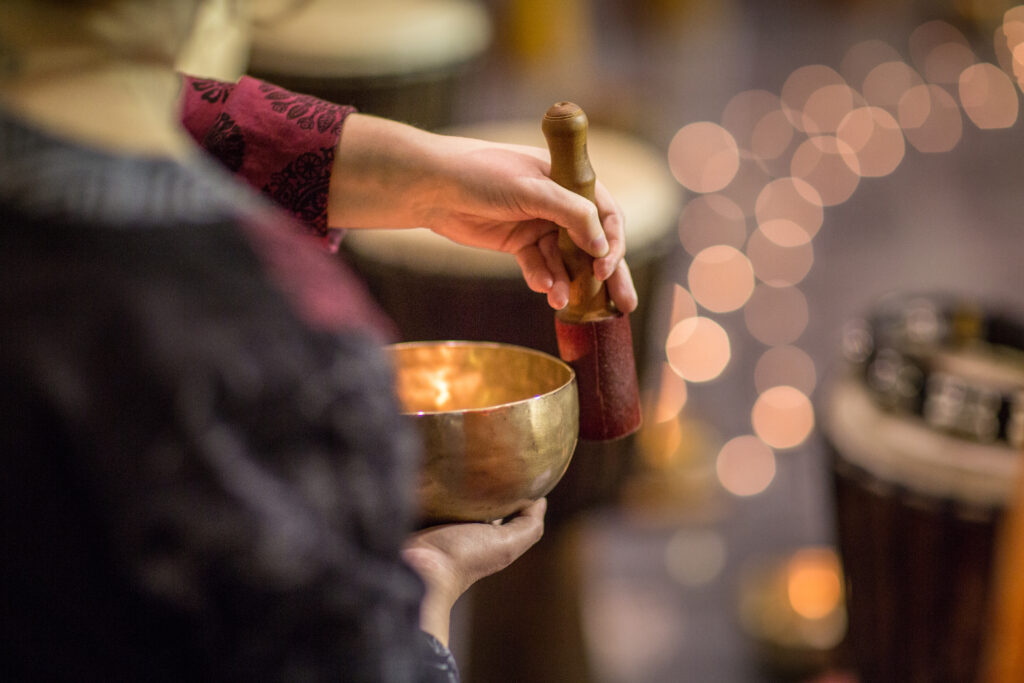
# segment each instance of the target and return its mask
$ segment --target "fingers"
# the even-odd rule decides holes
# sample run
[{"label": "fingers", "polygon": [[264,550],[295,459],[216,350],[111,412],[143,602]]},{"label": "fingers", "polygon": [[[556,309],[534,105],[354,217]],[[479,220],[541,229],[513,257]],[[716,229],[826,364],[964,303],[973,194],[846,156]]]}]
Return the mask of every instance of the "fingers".
[{"label": "fingers", "polygon": [[553,284],[548,294],[548,303],[554,310],[560,310],[568,304],[569,296],[569,278],[558,245],[558,234],[556,230],[542,237],[538,242],[539,250],[543,256],[547,268],[553,279]]},{"label": "fingers", "polygon": [[606,257],[609,253],[610,245],[601,222],[601,216],[596,204],[544,177],[539,183],[535,181],[524,187],[524,194],[521,198],[525,212],[537,218],[542,218],[566,229],[575,244],[595,258]]},{"label": "fingers", "polygon": [[546,511],[547,503],[546,498],[540,498],[508,521],[494,528],[496,533],[503,535],[502,543],[507,554],[504,563],[505,567],[524,553],[542,537],[544,528],[544,516]]},{"label": "fingers", "polygon": [[556,310],[560,310],[567,305],[569,292],[569,279],[557,245],[558,235],[557,230],[550,230],[539,238],[536,243],[528,245],[515,254],[516,259],[528,286],[533,291],[546,294],[549,305]]},{"label": "fingers", "polygon": [[603,281],[608,279],[614,272],[625,255],[625,235],[624,214],[604,185],[599,182],[595,186],[595,197],[600,219],[609,247],[607,254],[594,260],[594,274],[597,279]]},{"label": "fingers", "polygon": [[609,296],[619,310],[625,313],[632,313],[638,306],[638,298],[628,265],[625,260],[621,260],[615,270],[606,282],[607,289]]}]

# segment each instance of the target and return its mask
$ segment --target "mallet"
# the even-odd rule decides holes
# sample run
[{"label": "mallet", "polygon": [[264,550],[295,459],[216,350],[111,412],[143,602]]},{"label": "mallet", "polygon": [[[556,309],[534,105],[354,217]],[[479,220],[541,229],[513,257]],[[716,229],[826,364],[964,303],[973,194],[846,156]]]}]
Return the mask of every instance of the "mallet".
[{"label": "mallet", "polygon": [[[570,279],[569,304],[554,316],[560,357],[573,367],[577,375],[580,415],[580,438],[590,440],[608,440],[620,438],[635,432],[642,421],[630,323],[627,315],[617,310],[609,298],[605,285],[594,277],[592,257],[574,244],[565,229],[560,229],[559,248]],[[551,155],[551,178],[560,185],[594,202],[595,175],[589,160],[586,143],[588,120],[580,106],[569,102],[561,102],[552,106],[544,116],[542,128]]]}]

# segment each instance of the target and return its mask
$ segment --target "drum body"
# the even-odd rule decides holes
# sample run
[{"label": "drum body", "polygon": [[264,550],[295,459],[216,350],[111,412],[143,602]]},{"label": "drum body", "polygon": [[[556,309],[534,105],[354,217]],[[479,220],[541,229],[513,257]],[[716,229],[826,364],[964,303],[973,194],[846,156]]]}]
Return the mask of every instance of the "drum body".
[{"label": "drum body", "polygon": [[360,0],[310,0],[295,11],[253,29],[249,73],[289,89],[340,104],[355,105],[360,111],[432,129],[451,124],[457,87],[467,69],[478,61],[491,44],[491,19],[481,4],[465,0],[381,0],[373,3]]},{"label": "drum body", "polygon": [[999,524],[1009,499],[1020,460],[1008,445],[981,445],[934,431],[915,417],[885,411],[876,405],[859,377],[845,376],[833,384],[825,409],[826,439],[831,456],[838,540],[846,581],[849,624],[846,645],[860,679],[865,683],[896,681],[937,683],[970,682],[976,679],[988,619],[993,552]]}]

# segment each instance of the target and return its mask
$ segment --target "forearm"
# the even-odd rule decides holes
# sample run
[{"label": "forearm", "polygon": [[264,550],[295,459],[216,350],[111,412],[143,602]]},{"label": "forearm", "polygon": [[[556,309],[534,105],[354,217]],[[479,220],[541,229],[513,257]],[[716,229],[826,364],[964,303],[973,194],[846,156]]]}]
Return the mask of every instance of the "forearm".
[{"label": "forearm", "polygon": [[335,153],[328,196],[328,226],[342,228],[386,227],[391,228],[421,227],[438,188],[437,177],[441,154],[439,142],[444,137],[400,123],[368,115],[354,113],[347,118],[344,131]]}]

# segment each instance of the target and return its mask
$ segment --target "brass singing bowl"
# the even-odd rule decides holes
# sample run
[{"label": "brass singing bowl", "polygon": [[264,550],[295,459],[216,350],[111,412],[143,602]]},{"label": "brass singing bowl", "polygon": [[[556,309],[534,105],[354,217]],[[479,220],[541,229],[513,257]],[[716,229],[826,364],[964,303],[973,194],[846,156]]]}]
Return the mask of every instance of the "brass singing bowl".
[{"label": "brass singing bowl", "polygon": [[404,415],[416,425],[422,437],[424,452],[418,488],[422,524],[456,521],[492,521],[509,516],[549,493],[564,475],[577,442],[579,413],[575,373],[570,366],[553,356],[524,347],[486,342],[447,341],[399,343],[388,347],[395,365],[397,393]]}]

